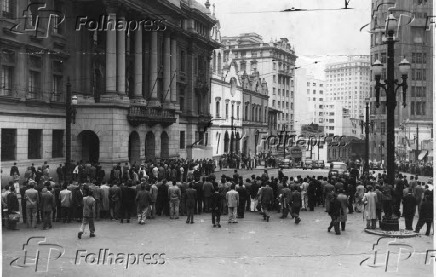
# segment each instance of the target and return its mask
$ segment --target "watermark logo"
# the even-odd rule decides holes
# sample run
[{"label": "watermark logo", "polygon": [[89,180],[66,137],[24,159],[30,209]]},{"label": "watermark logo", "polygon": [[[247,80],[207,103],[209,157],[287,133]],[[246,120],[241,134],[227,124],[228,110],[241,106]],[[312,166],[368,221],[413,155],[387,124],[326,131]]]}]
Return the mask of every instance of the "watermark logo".
[{"label": "watermark logo", "polygon": [[401,261],[405,261],[411,258],[413,253],[415,252],[414,248],[410,245],[405,243],[401,243],[395,239],[384,237],[380,237],[374,245],[372,249],[373,253],[373,257],[368,257],[361,261],[360,266],[365,265],[372,268],[383,268],[385,272],[398,272],[398,268]]},{"label": "watermark logo", "polygon": [[[55,10],[47,9],[47,4],[42,2],[33,2],[28,5],[26,9],[22,12],[23,17],[18,19],[18,23],[10,28],[10,32],[20,35],[30,32],[35,32],[35,37],[40,38],[48,38],[50,32],[50,27],[57,29],[65,20],[65,14],[59,11]],[[41,20],[42,18],[47,19],[45,22],[42,21]],[[45,27],[43,24],[45,23]]]},{"label": "watermark logo", "polygon": [[30,237],[24,245],[23,243],[23,249],[24,255],[16,258],[10,262],[10,266],[15,268],[19,268],[34,267],[35,272],[48,272],[49,262],[57,260],[65,254],[65,249],[60,245],[56,244],[48,243],[45,237]]}]

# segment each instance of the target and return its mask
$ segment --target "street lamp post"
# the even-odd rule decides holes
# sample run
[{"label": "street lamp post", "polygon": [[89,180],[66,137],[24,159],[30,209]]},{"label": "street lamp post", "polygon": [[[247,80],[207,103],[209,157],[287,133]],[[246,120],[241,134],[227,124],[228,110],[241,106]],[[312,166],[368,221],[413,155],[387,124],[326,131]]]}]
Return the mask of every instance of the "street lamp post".
[{"label": "street lamp post", "polygon": [[387,182],[393,186],[395,177],[395,119],[396,97],[396,93],[399,88],[402,88],[403,96],[403,106],[406,106],[405,98],[406,100],[407,82],[407,75],[410,69],[410,64],[405,58],[399,65],[399,69],[402,76],[402,83],[398,85],[398,80],[395,79],[394,72],[394,44],[395,42],[394,33],[397,26],[397,20],[392,13],[388,17],[386,20],[386,30],[387,38],[386,42],[387,46],[387,79],[383,85],[380,81],[381,79],[382,64],[378,59],[372,66],[376,82],[375,88],[376,92],[376,106],[379,108],[380,88],[382,88],[386,91],[387,123],[387,135],[386,139],[387,149],[387,156],[386,160],[387,164]]},{"label": "street lamp post", "polygon": [[66,173],[65,180],[67,182],[71,182],[72,180],[71,176],[72,172],[71,159],[71,124],[75,124],[76,110],[77,100],[77,96],[72,96],[71,91],[71,85],[69,77],[66,86],[66,97],[65,101],[66,107],[66,152],[65,175]]},{"label": "street lamp post", "polygon": [[372,120],[370,123],[369,118],[369,99],[365,99],[367,100],[366,105],[366,120],[364,123],[363,119],[360,123],[362,130],[363,133],[363,127],[365,127],[365,156],[364,173],[367,173],[369,176],[369,129],[371,125],[372,129],[374,128],[374,123]]}]

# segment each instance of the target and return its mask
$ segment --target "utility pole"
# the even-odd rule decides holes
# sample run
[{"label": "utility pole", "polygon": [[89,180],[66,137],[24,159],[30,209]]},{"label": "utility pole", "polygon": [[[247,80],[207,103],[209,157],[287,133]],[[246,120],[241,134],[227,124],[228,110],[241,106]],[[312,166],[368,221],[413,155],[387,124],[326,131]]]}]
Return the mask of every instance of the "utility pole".
[{"label": "utility pole", "polygon": [[72,99],[71,90],[71,84],[69,78],[68,78],[66,86],[66,97],[65,101],[66,121],[66,153],[65,174],[65,181],[70,183],[71,179],[71,172],[72,174],[71,165],[71,122],[72,124],[71,111],[72,107],[71,106],[71,97]]}]

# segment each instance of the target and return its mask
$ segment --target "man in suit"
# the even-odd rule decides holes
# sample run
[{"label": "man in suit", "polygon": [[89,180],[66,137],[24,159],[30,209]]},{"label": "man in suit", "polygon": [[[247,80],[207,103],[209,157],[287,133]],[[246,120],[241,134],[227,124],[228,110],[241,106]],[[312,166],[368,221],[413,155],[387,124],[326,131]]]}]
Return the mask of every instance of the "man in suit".
[{"label": "man in suit", "polygon": [[270,188],[269,183],[264,183],[260,191],[260,195],[261,207],[264,219],[265,220],[268,222],[270,217],[269,214],[269,210],[270,210],[274,199],[273,195],[273,191],[271,187]]},{"label": "man in suit", "polygon": [[83,190],[83,195],[85,196],[83,199],[83,218],[79,233],[78,234],[78,238],[81,239],[87,225],[89,224],[90,236],[91,237],[95,237],[95,227],[94,223],[95,211],[95,200],[92,195],[92,193],[86,185]]},{"label": "man in suit", "polygon": [[344,189],[340,189],[336,192],[338,192],[337,199],[341,204],[341,208],[342,212],[338,219],[340,223],[342,232],[343,231],[345,231],[346,224],[347,220],[347,215],[348,199],[345,193]]},{"label": "man in suit", "polygon": [[204,212],[210,212],[210,200],[211,196],[213,193],[214,192],[213,185],[211,182],[210,177],[207,177],[205,182],[203,184],[203,188],[202,186],[203,191],[204,207]]},{"label": "man in suit", "polygon": [[48,228],[52,228],[52,221],[51,214],[53,210],[54,210],[56,205],[55,203],[53,194],[51,192],[50,193],[51,189],[50,186],[47,190],[47,188],[43,188],[41,196],[41,207],[43,214],[43,230],[45,230]]},{"label": "man in suit", "polygon": [[193,183],[191,182],[186,190],[186,206],[187,218],[186,223],[194,223],[193,219],[194,217],[194,211],[196,202],[197,192],[193,187]]},{"label": "man in suit", "polygon": [[213,227],[216,227],[221,228],[220,221],[222,203],[222,194],[221,196],[217,183],[214,187],[215,190],[211,197],[212,220]]},{"label": "man in suit", "polygon": [[121,191],[120,187],[115,183],[110,187],[109,192],[109,208],[112,221],[113,220],[118,220],[120,207]]},{"label": "man in suit", "polygon": [[229,217],[228,222],[229,223],[237,223],[236,217],[237,213],[237,209],[239,202],[239,195],[237,191],[235,189],[235,184],[233,183],[230,188],[230,191],[227,192],[226,195],[227,204]]},{"label": "man in suit", "polygon": [[415,196],[413,196],[412,191],[410,188],[407,195],[403,197],[403,214],[405,218],[405,229],[408,230],[413,230],[413,220],[416,210],[417,202]]},{"label": "man in suit", "polygon": [[286,218],[289,212],[289,207],[291,200],[291,190],[289,189],[287,184],[286,183],[282,186],[284,186],[282,190],[282,204],[283,208],[282,211],[282,215],[283,216],[279,217],[283,219]]},{"label": "man in suit", "polygon": [[73,205],[74,219],[78,221],[76,222],[81,222],[82,220],[83,214],[82,216],[83,208],[83,186],[81,183],[78,187],[72,191],[73,201],[72,200]]},{"label": "man in suit", "polygon": [[120,222],[123,223],[125,218],[127,219],[127,223],[130,223],[131,212],[133,211],[133,207],[136,195],[135,190],[131,188],[132,184],[131,181],[127,181],[127,185],[123,183],[121,187],[120,188],[121,192],[120,205]]}]

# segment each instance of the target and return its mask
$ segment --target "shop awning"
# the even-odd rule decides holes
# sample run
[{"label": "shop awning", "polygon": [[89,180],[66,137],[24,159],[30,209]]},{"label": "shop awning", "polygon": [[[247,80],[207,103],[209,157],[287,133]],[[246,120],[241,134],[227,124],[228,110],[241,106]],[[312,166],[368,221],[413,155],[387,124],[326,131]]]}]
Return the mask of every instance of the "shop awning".
[{"label": "shop awning", "polygon": [[418,156],[418,160],[423,160],[426,156],[428,153],[428,151],[426,150],[422,150],[420,154]]}]

